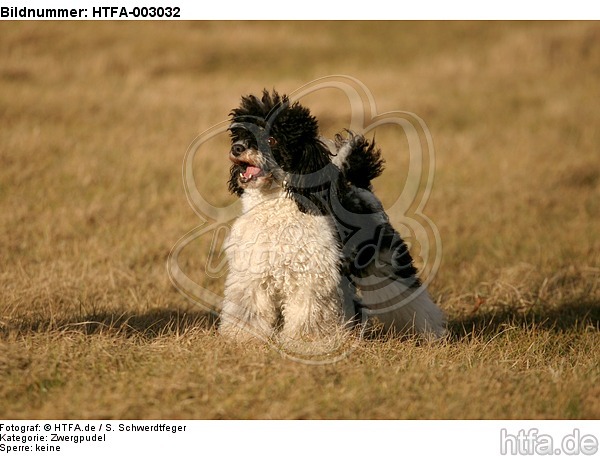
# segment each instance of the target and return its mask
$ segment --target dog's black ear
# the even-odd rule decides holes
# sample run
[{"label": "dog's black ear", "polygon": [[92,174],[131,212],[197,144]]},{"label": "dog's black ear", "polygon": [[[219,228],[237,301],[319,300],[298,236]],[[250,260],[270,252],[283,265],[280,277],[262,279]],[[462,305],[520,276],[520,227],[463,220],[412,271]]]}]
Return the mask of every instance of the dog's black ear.
[{"label": "dog's black ear", "polygon": [[296,203],[300,211],[313,214],[323,214],[328,211],[331,186],[336,183],[340,174],[339,169],[332,164],[330,151],[318,138],[318,121],[311,113],[309,109],[297,102],[291,103],[287,97],[283,97],[278,104],[274,105],[268,117],[268,124],[267,128],[276,141],[272,156],[283,173],[283,184],[288,194]]},{"label": "dog's black ear", "polygon": [[335,187],[340,175],[339,169],[331,162],[329,150],[316,138],[315,140],[305,143],[301,153],[301,159],[294,168],[286,173],[284,184],[289,196],[295,201],[300,211],[316,215],[328,213],[330,205],[330,191]]},{"label": "dog's black ear", "polygon": [[309,109],[301,105],[297,101],[291,104],[288,98],[284,95],[278,103],[273,106],[268,116],[268,128],[271,134],[277,138],[277,140],[286,145],[288,149],[296,151],[298,149],[313,146],[317,146],[318,136],[318,120],[310,113]]}]

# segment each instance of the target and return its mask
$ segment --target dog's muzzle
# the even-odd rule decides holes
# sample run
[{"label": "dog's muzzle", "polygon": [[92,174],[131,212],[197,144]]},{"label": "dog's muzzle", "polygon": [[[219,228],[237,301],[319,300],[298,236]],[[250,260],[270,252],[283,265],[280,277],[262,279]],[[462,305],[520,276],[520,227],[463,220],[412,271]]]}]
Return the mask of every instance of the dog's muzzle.
[{"label": "dog's muzzle", "polygon": [[248,148],[246,143],[243,141],[236,141],[231,147],[229,155],[230,160],[241,168],[239,175],[239,179],[242,184],[246,184],[264,175],[263,169],[259,166],[258,153],[256,150]]}]

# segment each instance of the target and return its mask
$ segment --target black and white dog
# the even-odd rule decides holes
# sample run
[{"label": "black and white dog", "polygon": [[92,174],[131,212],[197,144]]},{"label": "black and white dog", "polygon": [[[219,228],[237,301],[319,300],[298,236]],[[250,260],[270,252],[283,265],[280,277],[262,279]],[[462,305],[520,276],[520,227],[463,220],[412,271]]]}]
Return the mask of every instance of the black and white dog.
[{"label": "black and white dog", "polygon": [[444,333],[445,321],[442,311],[434,304],[421,284],[407,247],[390,223],[381,203],[372,192],[371,181],[383,172],[383,161],[374,143],[348,131],[335,137],[334,142],[319,137],[318,122],[306,108],[275,92],[271,93],[265,90],[261,97],[244,96],[240,106],[232,111],[230,129],[232,144],[229,155],[232,162],[229,190],[241,198],[244,213],[233,224],[226,246],[230,270],[225,285],[225,297],[221,314],[220,333],[239,340],[250,338],[296,340],[320,338],[356,324],[391,332],[439,337]]}]

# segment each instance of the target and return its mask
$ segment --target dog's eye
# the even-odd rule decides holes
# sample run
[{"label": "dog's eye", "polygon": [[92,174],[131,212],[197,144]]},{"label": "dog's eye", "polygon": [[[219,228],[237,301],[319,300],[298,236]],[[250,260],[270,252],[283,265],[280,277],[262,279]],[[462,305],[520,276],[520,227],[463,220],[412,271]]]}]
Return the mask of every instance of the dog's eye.
[{"label": "dog's eye", "polygon": [[271,147],[275,146],[277,143],[276,139],[272,137],[269,137],[267,140],[268,145]]}]

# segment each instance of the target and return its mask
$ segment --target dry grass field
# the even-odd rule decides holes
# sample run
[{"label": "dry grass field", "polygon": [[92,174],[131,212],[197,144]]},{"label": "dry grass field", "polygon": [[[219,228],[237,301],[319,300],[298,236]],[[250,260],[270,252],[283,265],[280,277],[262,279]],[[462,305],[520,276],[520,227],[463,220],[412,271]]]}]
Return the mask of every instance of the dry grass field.
[{"label": "dry grass field", "polygon": [[[463,23],[278,23],[111,23],[9,22],[0,28],[0,418],[189,418],[429,419],[600,418],[600,23],[525,22]],[[201,222],[187,202],[180,171],[186,150],[197,134],[225,119],[242,94],[274,87],[287,93],[316,78],[341,73],[360,79],[373,93],[380,111],[402,110],[416,113],[428,123],[436,148],[436,176],[426,212],[440,230],[444,250],[442,264],[429,290],[449,316],[450,337],[441,344],[394,340],[363,340],[345,359],[329,365],[309,365],[291,361],[269,347],[229,345],[216,334],[213,318],[181,295],[170,283],[165,264],[174,242]],[[205,154],[196,170],[202,190],[219,205],[234,201],[226,192],[226,148]],[[375,184],[385,204],[391,202],[403,159],[384,138],[381,144],[390,169]],[[328,132],[343,128],[348,111],[314,97],[306,100]],[[185,261],[190,271],[203,268],[209,246],[198,244]],[[222,280],[202,284],[218,293]]]}]

